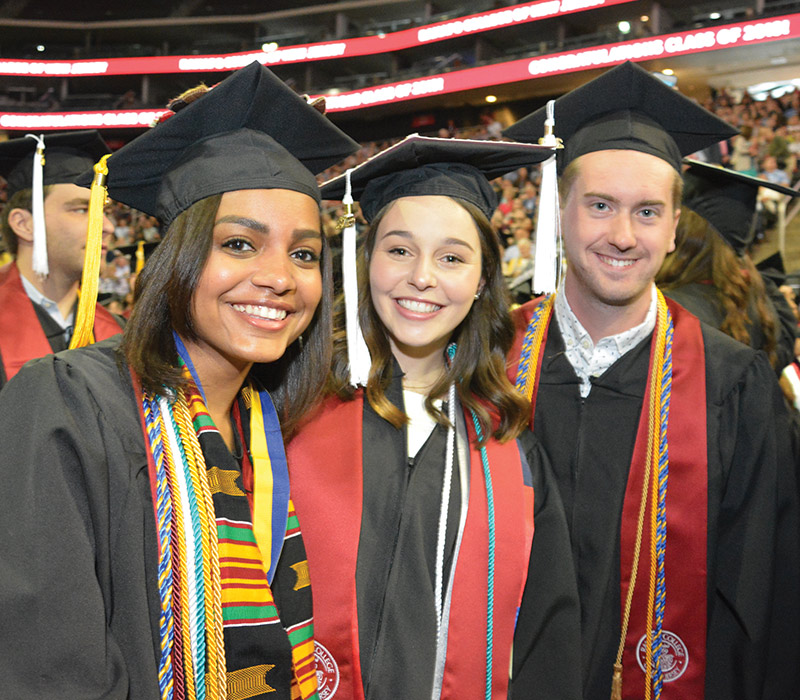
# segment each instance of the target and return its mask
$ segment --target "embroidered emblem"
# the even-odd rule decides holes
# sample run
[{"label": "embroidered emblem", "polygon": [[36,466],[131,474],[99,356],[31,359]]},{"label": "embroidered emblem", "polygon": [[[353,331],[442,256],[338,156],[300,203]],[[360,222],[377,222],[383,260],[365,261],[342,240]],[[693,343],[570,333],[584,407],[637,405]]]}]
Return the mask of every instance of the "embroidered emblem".
[{"label": "embroidered emblem", "polygon": [[[682,639],[677,635],[666,630],[662,630],[661,666],[664,682],[670,682],[676,680],[682,676],[689,664],[689,656],[688,649]],[[640,668],[645,672],[646,644],[646,635],[641,638],[637,647],[637,658]]]},{"label": "embroidered emblem", "polygon": [[314,657],[315,659],[318,690],[320,700],[328,700],[334,696],[338,688],[340,676],[338,666],[333,656],[327,648],[318,641],[315,641]]},{"label": "embroidered emblem", "polygon": [[212,467],[207,470],[207,476],[210,489],[212,494],[222,493],[226,495],[242,497],[246,494],[236,485],[235,481],[239,474],[238,470],[222,470],[217,467]]},{"label": "embroidered emblem", "polygon": [[307,560],[304,560],[290,566],[295,571],[297,578],[293,590],[296,591],[311,585],[308,563]]},{"label": "embroidered emblem", "polygon": [[274,668],[274,664],[264,664],[229,672],[225,675],[227,679],[227,700],[245,700],[265,693],[276,692],[274,688],[266,683],[266,674]]}]

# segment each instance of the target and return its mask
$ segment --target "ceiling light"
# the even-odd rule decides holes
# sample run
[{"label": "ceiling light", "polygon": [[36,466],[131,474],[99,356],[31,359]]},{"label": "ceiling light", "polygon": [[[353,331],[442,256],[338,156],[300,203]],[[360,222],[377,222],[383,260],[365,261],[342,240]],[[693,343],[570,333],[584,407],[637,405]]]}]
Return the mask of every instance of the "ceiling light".
[{"label": "ceiling light", "polygon": [[672,69],[667,68],[660,71],[665,75],[674,75],[674,70]]},{"label": "ceiling light", "polygon": [[621,34],[628,34],[631,30],[631,26],[630,22],[622,20],[618,24],[618,28]]},{"label": "ceiling light", "polygon": [[721,14],[718,12],[714,12],[710,13],[709,18],[713,20],[717,20],[721,18]]},{"label": "ceiling light", "polygon": [[487,95],[484,100],[488,103],[493,103],[497,101],[497,97],[494,95]]}]

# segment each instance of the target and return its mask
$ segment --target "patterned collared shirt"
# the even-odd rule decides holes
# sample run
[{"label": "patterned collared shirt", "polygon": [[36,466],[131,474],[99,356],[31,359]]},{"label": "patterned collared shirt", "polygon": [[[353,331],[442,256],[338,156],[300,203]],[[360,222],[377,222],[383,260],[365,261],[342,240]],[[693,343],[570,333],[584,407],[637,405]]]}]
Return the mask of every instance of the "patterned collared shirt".
[{"label": "patterned collared shirt", "polygon": [[651,302],[645,320],[635,327],[615,335],[604,337],[594,344],[591,337],[570,308],[562,285],[557,293],[554,306],[556,319],[563,337],[567,358],[581,382],[580,393],[584,399],[591,391],[591,378],[600,376],[623,355],[637,345],[653,332],[656,320],[657,304],[657,295],[655,285],[651,288]]}]

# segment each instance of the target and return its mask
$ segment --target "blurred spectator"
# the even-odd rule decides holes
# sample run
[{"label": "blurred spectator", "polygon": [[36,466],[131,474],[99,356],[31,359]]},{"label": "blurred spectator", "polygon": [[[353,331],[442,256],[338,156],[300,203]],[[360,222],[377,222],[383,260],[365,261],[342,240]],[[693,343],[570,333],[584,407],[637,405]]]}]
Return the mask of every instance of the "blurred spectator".
[{"label": "blurred spectator", "polygon": [[117,99],[113,106],[114,109],[125,110],[139,109],[143,106],[137,97],[135,91],[131,89],[127,91]]},{"label": "blurred spectator", "polygon": [[758,151],[757,144],[752,140],[753,130],[752,126],[748,125],[741,126],[741,133],[732,139],[732,152],[730,161],[730,165],[734,170],[751,175],[756,175],[758,171],[756,158]]},{"label": "blurred spectator", "polygon": [[141,231],[142,236],[146,242],[154,242],[160,240],[160,234],[158,224],[158,220],[152,216],[145,216],[143,225]]},{"label": "blurred spectator", "polygon": [[761,176],[768,181],[772,183],[786,186],[790,186],[791,182],[787,173],[778,167],[777,159],[773,155],[768,155],[763,159]]}]

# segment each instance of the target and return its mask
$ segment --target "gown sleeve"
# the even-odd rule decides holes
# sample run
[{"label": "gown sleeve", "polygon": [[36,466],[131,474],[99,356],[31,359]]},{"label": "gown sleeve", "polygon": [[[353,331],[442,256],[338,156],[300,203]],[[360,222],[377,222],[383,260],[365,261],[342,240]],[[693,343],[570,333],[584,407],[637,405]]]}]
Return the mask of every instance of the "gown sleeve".
[{"label": "gown sleeve", "polygon": [[0,695],[17,700],[85,700],[99,698],[110,700],[129,698],[129,674],[118,641],[109,629],[113,610],[109,555],[114,537],[109,482],[109,462],[115,458],[124,459],[125,450],[111,423],[107,422],[83,376],[70,371],[67,364],[50,355],[27,366],[0,392],[0,457],[3,486],[0,492]]},{"label": "gown sleeve", "polygon": [[[709,403],[709,467],[709,506],[718,508],[718,514],[709,513],[709,543],[714,542],[714,555],[710,560],[706,690],[708,700],[764,698],[778,699],[796,698],[800,671],[800,582],[797,484],[790,438],[789,418],[780,391],[765,357],[760,352],[728,393]],[[716,367],[713,372],[725,372],[725,367]],[[711,467],[717,459],[721,469]]]},{"label": "gown sleeve", "polygon": [[514,700],[565,700],[581,698],[580,610],[569,536],[564,511],[549,461],[539,440],[527,429],[517,441],[531,469],[534,489],[534,532],[528,572],[514,637],[510,697]]}]

